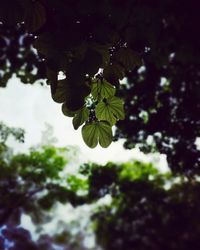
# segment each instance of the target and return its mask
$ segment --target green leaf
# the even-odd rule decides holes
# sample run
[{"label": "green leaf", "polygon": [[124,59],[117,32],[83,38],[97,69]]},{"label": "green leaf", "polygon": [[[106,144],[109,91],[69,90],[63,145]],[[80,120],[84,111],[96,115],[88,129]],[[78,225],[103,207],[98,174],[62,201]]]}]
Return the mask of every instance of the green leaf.
[{"label": "green leaf", "polygon": [[96,116],[98,120],[103,120],[107,121],[112,125],[114,125],[116,122],[116,117],[114,116],[110,107],[108,104],[102,101],[103,102],[98,103],[98,105],[97,105],[95,110]]},{"label": "green leaf", "polygon": [[106,148],[111,144],[113,136],[112,135],[112,130],[111,125],[106,122],[102,121],[100,122],[99,123],[99,143],[101,147]]},{"label": "green leaf", "polygon": [[70,117],[74,117],[75,113],[75,112],[70,110],[67,106],[66,103],[63,103],[62,106],[62,111],[64,115]]},{"label": "green leaf", "polygon": [[108,123],[104,121],[96,122],[89,123],[87,124],[82,127],[82,135],[83,139],[87,146],[88,146],[91,148],[93,148],[97,146],[97,145],[99,141],[100,146],[105,148],[109,146],[111,144],[113,136],[112,135],[112,129],[109,123]]},{"label": "green leaf", "polygon": [[112,97],[107,100],[108,104],[112,110],[113,114],[115,115],[117,119],[123,120],[125,118],[124,105],[124,101],[121,99],[117,97]]},{"label": "green leaf", "polygon": [[89,116],[89,111],[87,107],[84,107],[78,111],[75,115],[73,119],[73,125],[75,130],[79,128],[79,126],[81,126],[84,122],[88,120]]},{"label": "green leaf", "polygon": [[95,148],[97,146],[98,142],[98,135],[99,137],[98,127],[96,122],[92,122],[87,124],[82,127],[82,135],[83,139],[87,146],[89,146],[91,148]]},{"label": "green leaf", "polygon": [[123,101],[119,98],[115,97],[112,97],[108,99],[97,104],[95,111],[97,119],[99,120],[103,120],[107,121],[112,125],[114,125],[115,124],[117,120],[121,119],[122,121],[124,118],[124,105]]},{"label": "green leaf", "polygon": [[92,84],[92,90],[91,92],[94,98],[97,99],[101,99],[110,97],[115,95],[116,90],[114,86],[107,82],[105,79],[101,80],[98,79],[97,81]]}]

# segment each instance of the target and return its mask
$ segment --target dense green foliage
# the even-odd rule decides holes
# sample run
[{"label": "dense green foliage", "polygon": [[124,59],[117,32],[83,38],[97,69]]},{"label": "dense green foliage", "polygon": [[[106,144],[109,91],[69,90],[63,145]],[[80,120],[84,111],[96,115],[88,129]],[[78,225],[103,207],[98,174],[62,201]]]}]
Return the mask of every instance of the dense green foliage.
[{"label": "dense green foliage", "polygon": [[[198,1],[148,0],[141,1],[133,0],[104,0],[100,1],[86,0],[68,1],[38,0],[3,0],[1,4],[0,19],[0,42],[1,86],[6,84],[13,72],[24,82],[33,82],[38,79],[47,78],[51,86],[52,98],[59,103],[63,103],[62,110],[65,115],[74,117],[73,124],[75,129],[82,125],[94,131],[94,138],[83,130],[83,137],[87,145],[94,148],[98,143],[105,148],[112,142],[111,127],[119,120],[124,119],[122,100],[117,98],[124,98],[126,119],[117,123],[118,129],[115,138],[126,138],[125,148],[133,148],[138,142],[143,151],[149,152],[153,149],[146,142],[147,136],[152,136],[154,140],[154,149],[167,154],[170,167],[175,171],[190,175],[199,171],[199,164],[200,154],[195,145],[196,138],[199,134],[199,91],[200,63],[199,59],[200,43],[197,30],[200,19],[198,11]],[[99,131],[102,121],[106,121],[111,128]],[[118,82],[126,76],[128,83],[123,85]],[[64,75],[64,79],[60,80],[58,76],[61,71]],[[32,49],[31,43],[37,49],[37,53]],[[113,99],[118,100],[113,107]]]}]

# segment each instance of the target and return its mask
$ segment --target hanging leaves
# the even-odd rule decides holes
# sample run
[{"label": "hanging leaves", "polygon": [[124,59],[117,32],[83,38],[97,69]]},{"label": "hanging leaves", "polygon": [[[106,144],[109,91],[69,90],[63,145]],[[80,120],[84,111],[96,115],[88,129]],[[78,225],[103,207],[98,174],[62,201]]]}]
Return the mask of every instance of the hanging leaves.
[{"label": "hanging leaves", "polygon": [[76,113],[75,114],[75,115],[72,122],[73,122],[74,129],[77,130],[84,122],[88,120],[89,116],[89,112],[88,108],[84,106],[82,109],[81,109]]},{"label": "hanging leaves", "polygon": [[97,146],[97,145],[99,141],[100,146],[105,148],[109,146],[111,144],[112,140],[112,130],[110,124],[104,121],[100,121],[89,123],[82,127],[82,136],[85,143],[91,148],[93,148]]},{"label": "hanging leaves", "polygon": [[[120,119],[124,119],[124,105],[123,101],[119,98],[114,96],[116,89],[109,83],[103,79],[97,79],[93,81],[92,91],[90,96],[88,95],[90,88],[88,84],[77,86],[77,91],[75,91],[75,85],[72,89],[71,83],[66,79],[62,80],[58,80],[56,85],[55,90],[52,89],[52,97],[55,101],[59,103],[63,103],[62,108],[63,114],[69,117],[73,117],[73,125],[76,130],[85,123],[82,129],[82,134],[84,142],[90,147],[92,148],[96,147],[98,143],[103,147],[108,147],[112,141],[112,126]],[[95,113],[93,110],[90,114],[89,108],[85,105],[87,100],[90,102],[92,101],[95,106]],[[80,90],[87,87],[87,91]],[[55,79],[54,73],[52,79],[56,80]]]},{"label": "hanging leaves", "polygon": [[115,87],[109,83],[104,79],[99,79],[93,83],[92,86],[92,92],[91,92],[94,98],[97,99],[107,98],[111,96],[114,96],[116,91]]},{"label": "hanging leaves", "polygon": [[95,148],[97,146],[98,142],[98,130],[97,123],[95,122],[91,123],[89,123],[84,125],[82,128],[82,135],[83,139],[87,146],[89,146],[91,148]]},{"label": "hanging leaves", "polygon": [[[110,1],[106,2],[106,9],[104,3],[94,4],[92,12],[88,14],[87,8],[84,3],[84,11],[73,2],[69,3],[64,1],[48,1],[48,6],[46,1],[18,0],[14,0],[12,6],[16,7],[21,16],[13,14],[14,22],[23,22],[28,32],[34,33],[34,47],[45,62],[47,82],[51,87],[52,100],[62,104],[62,110],[63,114],[69,117],[73,117],[72,122],[75,130],[83,125],[82,133],[87,146],[94,147],[99,143],[102,147],[106,147],[112,142],[112,126],[119,120],[124,118],[124,102],[116,96],[116,90],[121,86],[119,80],[123,79],[126,72],[141,64],[141,60],[138,54],[130,48],[131,44],[123,40],[119,31],[123,25],[122,15],[118,16],[119,10],[113,9],[113,5]],[[3,8],[10,13],[8,2],[13,0],[3,0]],[[65,79],[58,81],[60,72],[64,75]],[[0,9],[0,21],[3,12]],[[125,12],[123,19],[127,16]]]},{"label": "hanging leaves", "polygon": [[96,116],[99,120],[104,120],[108,122],[112,125],[114,125],[115,124],[117,120],[121,119],[122,121],[124,118],[124,105],[123,101],[119,98],[116,97],[112,97],[110,98],[98,103],[95,110]]}]

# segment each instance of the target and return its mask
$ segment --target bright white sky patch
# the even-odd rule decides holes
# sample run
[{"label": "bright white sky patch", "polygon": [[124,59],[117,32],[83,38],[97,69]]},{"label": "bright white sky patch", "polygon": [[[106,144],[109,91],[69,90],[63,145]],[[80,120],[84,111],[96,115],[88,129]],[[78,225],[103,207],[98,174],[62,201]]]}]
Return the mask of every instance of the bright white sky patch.
[{"label": "bright white sky patch", "polygon": [[[61,105],[54,102],[51,97],[49,86],[40,86],[39,84],[29,85],[21,84],[17,78],[13,78],[9,82],[6,88],[0,88],[0,108],[1,106],[0,120],[10,126],[23,128],[26,131],[25,144],[20,146],[18,145],[15,149],[16,151],[27,150],[28,148],[41,142],[41,133],[45,128],[45,123],[51,124],[54,129],[54,135],[58,140],[57,146],[63,146],[76,145],[80,148],[82,153],[81,158],[81,162],[91,161],[103,164],[109,161],[119,162],[126,161],[130,159],[136,159],[145,161],[149,161],[153,157],[146,156],[138,150],[125,150],[123,147],[123,141],[113,142],[108,148],[104,149],[98,146],[94,149],[88,148],[83,142],[81,134],[81,129],[75,131],[72,125],[72,119],[64,116],[61,110]],[[156,157],[156,161],[162,164],[162,170],[166,170],[167,166],[164,157],[162,157],[161,162],[157,154]]]}]

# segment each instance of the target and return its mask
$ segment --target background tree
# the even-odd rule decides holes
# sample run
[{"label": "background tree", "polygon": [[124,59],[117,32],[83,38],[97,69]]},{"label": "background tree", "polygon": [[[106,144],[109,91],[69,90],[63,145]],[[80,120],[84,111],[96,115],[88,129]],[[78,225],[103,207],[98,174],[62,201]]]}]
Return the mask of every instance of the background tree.
[{"label": "background tree", "polygon": [[200,228],[197,222],[200,213],[199,206],[199,199],[198,199],[200,188],[199,181],[195,180],[191,183],[188,179],[181,177],[175,178],[169,173],[165,174],[161,174],[150,164],[146,164],[139,162],[131,162],[118,165],[110,163],[102,167],[94,164],[84,166],[80,171],[88,176],[89,186],[89,192],[88,197],[94,201],[101,199],[110,197],[110,202],[98,208],[94,213],[92,218],[96,226],[95,230],[97,238],[97,242],[105,249],[111,250],[118,249],[138,250],[153,249],[164,249],[168,250],[173,249],[182,250],[191,248],[195,250],[199,249],[200,243],[199,238]]},{"label": "background tree", "polygon": [[33,49],[32,45],[34,40],[34,36],[27,33],[23,25],[11,26],[0,23],[0,87],[6,87],[8,81],[14,74],[25,84],[29,83],[30,84],[36,82],[37,80],[41,80],[46,78],[44,61],[43,63],[42,59],[36,53]]},{"label": "background tree", "polygon": [[[27,249],[36,250],[43,249],[54,250],[61,246],[63,250],[74,249],[85,249],[83,242],[85,238],[85,233],[80,231],[78,222],[70,225],[64,222],[64,227],[60,223],[59,230],[52,235],[46,233],[42,226],[54,220],[54,213],[56,205],[61,204],[81,205],[84,199],[72,189],[67,180],[68,176],[63,173],[69,162],[70,152],[70,148],[56,148],[52,146],[45,146],[33,148],[27,154],[13,154],[12,150],[7,144],[7,140],[11,135],[21,143],[24,139],[24,132],[20,129],[10,128],[3,124],[0,124],[0,214],[0,249],[19,250]],[[32,238],[33,231],[23,228],[21,222],[24,215],[29,216],[33,224],[36,228],[37,235],[38,233],[37,241]],[[76,227],[78,230],[76,234],[72,232]],[[80,189],[81,187],[79,182]]]},{"label": "background tree", "polygon": [[[126,100],[125,109],[126,116],[124,121],[119,121],[116,134],[116,138],[126,138],[125,147],[132,148],[138,143],[144,152],[150,152],[156,150],[167,155],[167,158],[170,168],[177,172],[182,172],[189,175],[193,172],[199,173],[200,159],[200,153],[195,144],[196,139],[199,135],[200,94],[200,75],[199,69],[200,63],[199,59],[200,43],[199,37],[196,32],[197,26],[199,22],[199,17],[196,11],[196,2],[194,1],[190,4],[185,1],[179,1],[173,2],[167,1],[168,9],[162,1],[163,10],[162,17],[152,9],[152,16],[148,16],[149,8],[146,17],[139,20],[142,27],[137,37],[140,42],[138,45],[149,42],[149,52],[144,54],[143,61],[144,64],[142,68],[133,70],[127,74],[128,84],[121,86],[120,94]],[[148,146],[147,139],[150,134],[153,138],[153,147]],[[142,8],[137,8],[137,14],[140,18],[143,13]],[[145,20],[150,23],[145,28]],[[149,36],[144,40],[143,35]]]},{"label": "background tree", "polygon": [[[9,128],[1,124],[0,182],[0,249],[18,250],[25,249],[37,250],[42,249],[55,250],[59,247],[64,250],[93,249],[99,249],[99,245],[104,249],[139,249],[167,249],[184,250],[190,248],[198,250],[200,245],[199,237],[200,231],[198,220],[200,212],[199,207],[199,196],[200,186],[198,177],[191,179],[180,175],[175,177],[172,173],[161,174],[152,164],[133,161],[121,164],[108,163],[104,166],[92,163],[83,164],[77,173],[66,174],[66,155],[67,149],[56,148],[52,146],[44,147],[30,150],[27,154],[20,154],[14,155],[6,143],[6,138],[12,135],[23,141],[23,131]],[[87,226],[92,228],[97,240],[96,245],[92,248],[83,243],[87,233],[86,228],[81,228],[79,222],[75,220],[77,234],[73,233],[74,225],[66,222],[59,222],[59,226],[55,232],[50,234],[42,230],[43,225],[55,219],[55,204],[71,204],[75,208],[88,207],[89,212]],[[37,229],[39,236],[37,240],[33,240],[31,230],[23,228],[20,222],[23,215],[29,216]]]}]

